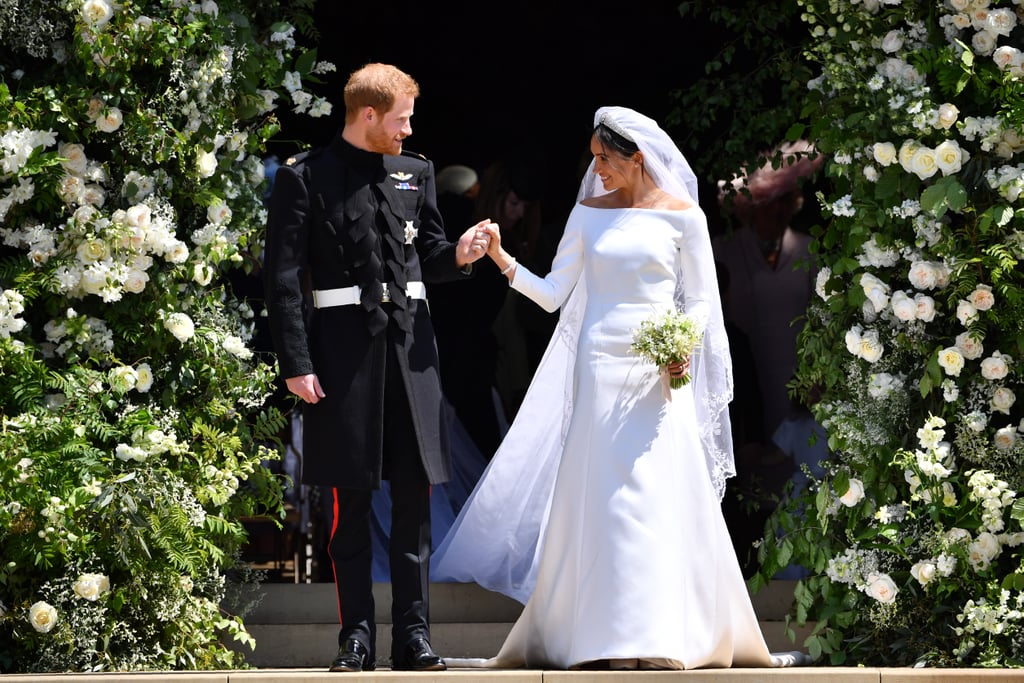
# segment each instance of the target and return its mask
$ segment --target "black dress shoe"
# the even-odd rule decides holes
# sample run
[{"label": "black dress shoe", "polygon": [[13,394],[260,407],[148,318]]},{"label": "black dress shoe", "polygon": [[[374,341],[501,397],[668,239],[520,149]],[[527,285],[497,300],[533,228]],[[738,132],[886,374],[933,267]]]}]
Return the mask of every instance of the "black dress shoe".
[{"label": "black dress shoe", "polygon": [[340,648],[329,669],[330,672],[350,672],[373,671],[375,667],[375,663],[365,645],[356,639],[350,638]]},{"label": "black dress shoe", "polygon": [[393,657],[392,670],[401,671],[441,671],[446,670],[446,666],[442,658],[433,652],[428,641],[423,638],[417,638],[406,644],[397,657]]}]

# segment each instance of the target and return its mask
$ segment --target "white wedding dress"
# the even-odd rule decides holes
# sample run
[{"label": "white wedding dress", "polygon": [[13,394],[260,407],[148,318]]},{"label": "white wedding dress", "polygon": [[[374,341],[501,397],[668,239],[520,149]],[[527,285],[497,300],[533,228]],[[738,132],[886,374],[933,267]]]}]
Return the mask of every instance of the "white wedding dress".
[{"label": "white wedding dress", "polygon": [[596,660],[635,659],[657,668],[764,667],[794,663],[791,657],[772,657],[766,646],[719,506],[723,474],[709,472],[697,422],[692,384],[670,391],[658,368],[629,352],[633,332],[646,317],[675,306],[680,276],[686,283],[683,300],[686,312],[706,317],[710,305],[720,305],[706,221],[702,210],[597,209],[578,204],[572,212],[550,274],[542,279],[519,266],[512,286],[553,311],[575,290],[515,423],[434,557],[434,580],[474,582],[527,603],[497,656],[487,660],[450,660],[449,665],[572,669]]}]

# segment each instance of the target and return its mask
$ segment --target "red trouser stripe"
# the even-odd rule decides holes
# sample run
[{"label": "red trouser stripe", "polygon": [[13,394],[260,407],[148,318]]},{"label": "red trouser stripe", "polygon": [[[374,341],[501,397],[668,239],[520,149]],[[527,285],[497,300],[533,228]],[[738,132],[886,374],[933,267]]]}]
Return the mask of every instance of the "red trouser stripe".
[{"label": "red trouser stripe", "polygon": [[[330,548],[333,543],[334,536],[337,530],[339,521],[339,501],[338,499],[339,493],[337,488],[333,488],[333,513],[332,526],[328,548]],[[335,585],[337,586],[338,577],[336,568],[334,564],[333,554],[328,551],[328,556],[330,557],[332,566],[332,573],[334,577]],[[338,614],[339,624],[343,624],[340,598],[338,598]]]}]

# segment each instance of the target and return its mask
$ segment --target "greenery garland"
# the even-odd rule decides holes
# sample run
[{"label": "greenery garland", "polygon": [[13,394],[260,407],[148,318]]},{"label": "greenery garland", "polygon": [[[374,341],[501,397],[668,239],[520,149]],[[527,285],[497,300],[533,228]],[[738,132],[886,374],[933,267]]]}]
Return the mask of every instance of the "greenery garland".
[{"label": "greenery garland", "polygon": [[245,665],[241,649],[224,644],[232,638],[252,645],[239,614],[227,611],[227,572],[241,573],[238,556],[247,536],[240,520],[247,515],[282,516],[282,477],[270,471],[287,418],[268,398],[274,389],[275,365],[251,348],[258,309],[232,286],[258,271],[262,239],[265,142],[278,131],[274,111],[280,104],[316,117],[330,113],[331,105],[308,89],[330,66],[296,45],[296,26],[309,27],[311,1],[186,0],[15,0],[0,7],[0,376],[0,672],[227,668]]}]

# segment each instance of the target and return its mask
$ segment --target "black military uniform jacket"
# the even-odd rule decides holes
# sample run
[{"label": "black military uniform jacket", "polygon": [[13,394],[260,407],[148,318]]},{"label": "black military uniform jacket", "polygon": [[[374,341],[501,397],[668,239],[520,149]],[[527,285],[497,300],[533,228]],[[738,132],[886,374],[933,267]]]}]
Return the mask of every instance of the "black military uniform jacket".
[{"label": "black military uniform jacket", "polygon": [[[283,378],[316,373],[327,397],[303,408],[303,483],[351,488],[379,488],[382,477],[383,402],[387,345],[394,345],[412,410],[416,439],[430,484],[438,484],[451,479],[451,465],[434,336],[426,301],[404,297],[406,282],[443,282],[467,276],[456,265],[455,244],[447,241],[436,202],[433,163],[408,151],[399,156],[377,154],[354,147],[339,135],[328,147],[295,157],[277,171],[269,207],[264,273],[269,325]],[[313,308],[310,291],[352,287],[362,288],[359,304]],[[381,304],[382,286],[386,285],[394,302]]]}]

